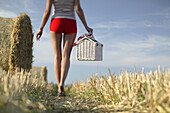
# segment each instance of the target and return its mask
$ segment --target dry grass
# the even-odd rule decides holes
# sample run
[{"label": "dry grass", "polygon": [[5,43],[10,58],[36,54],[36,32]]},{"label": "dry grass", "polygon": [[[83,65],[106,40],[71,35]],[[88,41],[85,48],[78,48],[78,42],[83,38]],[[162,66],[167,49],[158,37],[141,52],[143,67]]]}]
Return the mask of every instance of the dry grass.
[{"label": "dry grass", "polygon": [[46,66],[40,67],[36,66],[32,66],[31,70],[30,71],[33,78],[37,78],[38,80],[38,78],[47,82],[47,71],[48,73],[47,68]]},{"label": "dry grass", "polygon": [[[10,73],[8,70],[8,73],[0,68],[0,113],[41,113],[39,112],[46,113],[50,113],[55,112],[53,113],[60,112],[68,112],[72,111],[68,105],[71,103],[75,103],[76,101],[71,98],[68,93],[68,87],[66,86],[65,88],[67,97],[63,98],[64,97],[57,97],[57,93],[58,87],[57,89],[57,84],[49,83],[48,83],[43,79],[32,73],[25,72],[23,69],[16,68],[15,73]],[[39,73],[47,73],[44,71],[45,67],[44,66],[40,71]]]},{"label": "dry grass", "polygon": [[20,73],[19,71],[18,73],[17,68],[15,74],[11,74],[10,72],[7,73],[1,69],[0,76],[0,112],[11,112],[14,110],[18,113],[28,112],[32,111],[37,112],[42,112],[47,110],[48,108],[48,101],[50,96],[51,96],[55,89],[54,88],[54,84],[49,84],[43,80],[32,78],[30,73],[25,73],[22,69]]},{"label": "dry grass", "polygon": [[109,69],[110,74],[109,78],[102,76],[100,77],[96,74],[92,76],[88,79],[86,83],[82,81],[73,84],[66,87],[66,91],[67,97],[63,98],[57,97],[57,86],[53,84],[48,83],[35,77],[31,78],[32,77],[31,73],[24,73],[23,69],[21,72],[15,71],[15,74],[11,74],[10,72],[2,71],[0,73],[0,113],[10,112],[14,113],[33,112],[42,112],[46,113],[51,112],[122,112],[133,113],[131,112],[158,113],[170,113],[170,69],[161,71],[159,66],[158,71],[147,73],[141,72],[143,73],[129,73],[125,71],[118,76],[112,74]]},{"label": "dry grass", "polygon": [[87,101],[85,102],[88,107],[92,109],[92,111],[99,110],[119,112],[135,112],[164,113],[169,113],[170,111],[170,69],[165,70],[161,71],[160,67],[158,67],[158,72],[157,70],[154,72],[150,71],[150,73],[145,74],[143,69],[142,73],[129,73],[126,71],[120,75],[118,76],[111,74],[110,69],[109,72],[110,75],[108,79],[104,76],[100,77],[96,74],[89,78],[85,84],[83,81],[76,83],[72,84],[71,90],[74,95],[75,92],[75,98],[82,100],[83,100]]}]

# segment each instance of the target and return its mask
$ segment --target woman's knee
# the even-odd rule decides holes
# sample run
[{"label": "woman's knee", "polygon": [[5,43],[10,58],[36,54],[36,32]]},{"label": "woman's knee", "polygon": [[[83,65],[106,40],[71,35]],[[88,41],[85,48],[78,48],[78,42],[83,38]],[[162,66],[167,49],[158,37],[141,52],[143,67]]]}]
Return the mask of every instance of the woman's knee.
[{"label": "woman's knee", "polygon": [[60,55],[54,55],[54,59],[58,61],[61,61],[62,60],[62,56]]},{"label": "woman's knee", "polygon": [[69,60],[70,58],[70,57],[69,53],[63,53],[62,58],[64,60]]},{"label": "woman's knee", "polygon": [[62,59],[70,59],[71,51],[72,48],[70,48],[68,49],[63,51],[62,55]]}]

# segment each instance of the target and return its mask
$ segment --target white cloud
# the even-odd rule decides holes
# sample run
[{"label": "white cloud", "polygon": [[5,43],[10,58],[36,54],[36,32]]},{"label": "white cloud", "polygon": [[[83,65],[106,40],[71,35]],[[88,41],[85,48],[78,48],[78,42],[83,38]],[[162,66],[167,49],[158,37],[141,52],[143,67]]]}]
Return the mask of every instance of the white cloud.
[{"label": "white cloud", "polygon": [[152,28],[150,27],[155,28],[170,28],[170,21],[166,20],[163,21],[158,23],[154,22],[154,24],[152,21],[146,20],[140,20],[142,21],[138,20],[139,21],[133,20],[126,20],[128,19],[124,20],[114,21],[104,22],[98,23],[93,25],[93,28],[98,29],[124,29],[122,28],[129,29],[144,28]]},{"label": "white cloud", "polygon": [[[136,56],[143,56],[143,59],[146,55],[148,57],[154,55],[153,57],[160,56],[166,56],[168,55],[164,52],[162,54],[162,51],[167,51],[167,52],[170,51],[170,38],[168,37],[154,35],[150,35],[148,36],[144,39],[141,40],[140,37],[138,40],[132,41],[134,40],[128,41],[129,40],[123,41],[113,42],[113,44],[108,45],[109,48],[113,48],[113,50],[117,50],[116,49],[121,52],[119,53],[123,55],[125,56],[123,57]],[[157,62],[159,62],[158,60]]]},{"label": "white cloud", "polygon": [[168,19],[170,19],[170,7],[168,7],[156,13],[151,14],[153,15],[160,16],[162,17],[162,16]]},{"label": "white cloud", "polygon": [[129,28],[144,27],[150,27],[151,26],[150,22],[146,21],[143,21],[135,22],[131,20],[121,20],[117,21],[112,21],[106,22],[95,24],[92,26],[95,28],[100,28],[107,29],[105,28],[110,29],[115,28],[118,29],[125,28]]},{"label": "white cloud", "polygon": [[112,42],[114,43],[107,46],[110,48],[117,48],[121,51],[125,52],[126,53],[130,53],[130,54],[134,52],[136,53],[134,54],[142,54],[142,53],[146,55],[146,54],[149,55],[149,52],[154,51],[160,51],[164,49],[169,50],[170,50],[170,38],[161,36],[154,35],[150,35],[146,37],[146,39],[141,40],[140,38],[137,40],[130,40],[132,41],[125,40],[127,41]]},{"label": "white cloud", "polygon": [[127,66],[134,63],[140,65],[154,66],[155,64],[155,66],[160,65],[169,66],[170,60],[169,59],[170,57],[166,56],[139,56],[137,57],[127,57],[122,59],[121,62],[122,63],[124,63],[129,64]]},{"label": "white cloud", "polygon": [[170,42],[169,44],[170,40],[170,37],[168,37],[157,35],[149,35],[148,38],[148,42],[155,44],[153,45],[161,46],[165,45],[166,46],[170,46]]},{"label": "white cloud", "polygon": [[[37,7],[35,3],[34,4],[34,0],[21,0],[21,2],[23,5],[25,9],[26,13],[31,13],[31,14],[35,13],[39,13],[39,10],[36,10]],[[34,9],[31,8],[34,7]]]},{"label": "white cloud", "polygon": [[3,17],[8,17],[13,18],[17,17],[17,14],[12,11],[11,11],[0,9],[0,16]]},{"label": "white cloud", "polygon": [[15,17],[19,15],[21,13],[33,14],[34,13],[39,13],[39,10],[35,10],[38,9],[36,6],[34,1],[32,0],[8,0],[8,2],[3,0],[4,1],[0,1],[0,16],[7,17]]}]

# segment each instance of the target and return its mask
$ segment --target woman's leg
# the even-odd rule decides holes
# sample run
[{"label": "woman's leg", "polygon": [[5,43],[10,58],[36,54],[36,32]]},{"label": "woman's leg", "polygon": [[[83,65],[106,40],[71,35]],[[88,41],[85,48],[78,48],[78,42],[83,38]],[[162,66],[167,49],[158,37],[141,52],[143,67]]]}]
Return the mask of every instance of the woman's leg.
[{"label": "woman's leg", "polygon": [[76,33],[74,33],[70,34],[64,35],[63,50],[62,55],[62,61],[61,74],[60,87],[61,85],[64,91],[64,85],[68,72],[70,65],[70,56],[72,48],[76,35]]},{"label": "woman's leg", "polygon": [[61,47],[62,35],[60,34],[58,34],[52,31],[50,31],[50,34],[52,42],[54,54],[54,69],[57,83],[58,87],[58,91],[61,92],[60,87],[59,89],[60,85],[61,73],[61,61],[62,57],[61,52]]}]

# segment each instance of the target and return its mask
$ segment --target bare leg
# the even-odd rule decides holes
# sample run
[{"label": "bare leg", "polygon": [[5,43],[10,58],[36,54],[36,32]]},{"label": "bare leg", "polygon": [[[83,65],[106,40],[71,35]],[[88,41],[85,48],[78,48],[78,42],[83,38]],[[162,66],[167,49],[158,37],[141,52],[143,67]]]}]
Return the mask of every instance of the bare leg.
[{"label": "bare leg", "polygon": [[72,33],[74,34],[69,34],[64,36],[63,48],[62,59],[61,75],[60,87],[61,87],[64,92],[64,85],[68,72],[70,65],[70,56],[72,48],[76,35],[76,33]]},{"label": "bare leg", "polygon": [[58,87],[58,91],[61,92],[60,87],[59,89],[60,85],[61,73],[61,61],[62,57],[61,52],[61,45],[62,35],[60,34],[58,34],[52,31],[50,31],[51,38],[53,47],[54,55],[54,69],[57,83]]}]

